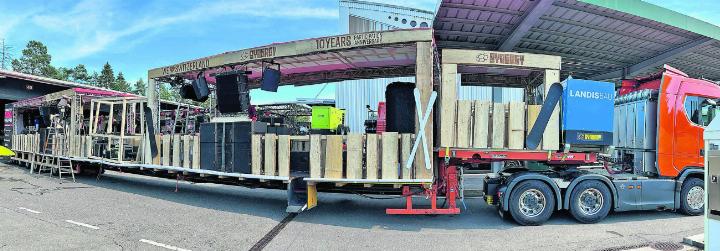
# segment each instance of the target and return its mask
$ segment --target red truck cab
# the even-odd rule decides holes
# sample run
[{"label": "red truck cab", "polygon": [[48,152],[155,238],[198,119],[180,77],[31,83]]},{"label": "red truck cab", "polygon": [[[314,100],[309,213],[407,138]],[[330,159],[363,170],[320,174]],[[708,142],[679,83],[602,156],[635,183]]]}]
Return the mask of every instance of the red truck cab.
[{"label": "red truck cab", "polygon": [[617,95],[624,95],[636,91],[649,89],[658,91],[657,132],[657,170],[660,177],[677,177],[684,169],[695,167],[702,168],[704,164],[704,144],[703,135],[704,129],[715,116],[716,108],[716,100],[720,99],[720,86],[715,83],[705,80],[691,78],[681,71],[666,65],[661,73],[642,79],[623,80]]}]

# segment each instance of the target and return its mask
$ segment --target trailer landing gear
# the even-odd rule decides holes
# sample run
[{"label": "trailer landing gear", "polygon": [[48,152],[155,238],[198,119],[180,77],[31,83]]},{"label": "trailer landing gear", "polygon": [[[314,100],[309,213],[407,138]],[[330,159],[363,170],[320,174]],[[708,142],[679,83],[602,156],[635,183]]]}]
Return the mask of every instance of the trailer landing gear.
[{"label": "trailer landing gear", "polygon": [[[443,177],[444,184],[438,185],[438,183],[433,184],[430,189],[425,189],[424,194],[427,196],[431,203],[431,208],[413,208],[412,197],[414,195],[409,186],[403,186],[402,193],[406,200],[406,208],[396,209],[386,209],[386,214],[395,215],[425,215],[448,214],[459,214],[461,210],[457,207],[456,200],[458,196],[458,181],[457,168],[451,166],[449,167],[441,168],[444,174]],[[437,208],[437,199],[438,191],[443,188],[445,189],[445,195],[447,204],[447,208]]]}]

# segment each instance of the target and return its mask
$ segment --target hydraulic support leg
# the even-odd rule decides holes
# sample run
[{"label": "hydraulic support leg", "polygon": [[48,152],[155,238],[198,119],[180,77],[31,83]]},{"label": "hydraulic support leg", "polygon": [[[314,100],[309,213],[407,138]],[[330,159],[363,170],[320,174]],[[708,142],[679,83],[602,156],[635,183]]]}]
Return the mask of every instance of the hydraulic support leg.
[{"label": "hydraulic support leg", "polygon": [[[431,214],[459,214],[461,210],[457,207],[456,200],[458,196],[458,183],[457,168],[454,166],[441,166],[442,179],[436,182],[430,189],[425,189],[424,194],[430,201],[431,205],[431,208],[413,208],[412,197],[415,194],[411,191],[409,186],[403,186],[402,193],[406,200],[406,208],[398,209],[386,209],[386,214],[412,215]],[[438,208],[437,205],[438,190],[445,189],[445,193],[447,208]],[[438,184],[439,181],[442,184]]]}]

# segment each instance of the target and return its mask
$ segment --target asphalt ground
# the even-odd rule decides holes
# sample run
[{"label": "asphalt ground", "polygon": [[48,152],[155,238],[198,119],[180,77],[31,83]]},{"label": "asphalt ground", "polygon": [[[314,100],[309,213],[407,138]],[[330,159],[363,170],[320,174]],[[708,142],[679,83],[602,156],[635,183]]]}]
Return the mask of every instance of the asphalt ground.
[{"label": "asphalt ground", "polygon": [[94,177],[79,177],[76,183],[43,174],[29,174],[26,168],[0,163],[0,250],[252,250],[442,250],[619,250],[645,246],[657,242],[681,243],[683,237],[703,233],[703,219],[666,211],[614,213],[598,224],[579,224],[567,212],[556,212],[544,226],[524,227],[500,218],[494,208],[477,199],[467,200],[461,214],[454,216],[401,216],[384,214],[386,208],[403,207],[402,199],[371,199],[349,194],[319,194],[319,207],[296,215],[285,214],[286,192],[281,190],[252,189],[227,185],[179,183],[177,193],[175,180],[112,172],[107,172],[98,179]]}]

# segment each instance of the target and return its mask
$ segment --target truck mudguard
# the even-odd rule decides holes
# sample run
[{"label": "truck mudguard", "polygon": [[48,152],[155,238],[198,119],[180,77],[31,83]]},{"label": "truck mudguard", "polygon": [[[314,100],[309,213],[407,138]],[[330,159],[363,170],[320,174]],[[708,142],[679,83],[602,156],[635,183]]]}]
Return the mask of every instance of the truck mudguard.
[{"label": "truck mudguard", "polygon": [[692,174],[699,174],[699,176],[704,177],[704,169],[700,167],[686,167],[680,174],[676,180],[675,191],[674,195],[675,199],[674,200],[675,202],[674,209],[679,209],[680,207],[680,195],[682,187],[682,185],[687,178]]},{"label": "truck mudguard", "polygon": [[613,208],[618,208],[618,197],[616,188],[608,178],[602,175],[596,174],[584,174],[574,179],[566,189],[566,195],[564,199],[563,205],[563,209],[569,209],[570,195],[576,186],[583,181],[588,180],[598,180],[602,181],[606,185],[607,185],[610,190],[612,194],[613,200]]},{"label": "truck mudguard", "polygon": [[506,192],[502,199],[502,206],[504,211],[509,211],[509,199],[513,189],[517,184],[523,181],[530,180],[539,180],[544,182],[548,184],[554,192],[556,201],[556,208],[559,209],[562,207],[561,191],[555,182],[549,177],[545,175],[531,172],[521,172],[512,175],[507,183],[507,187]]}]

